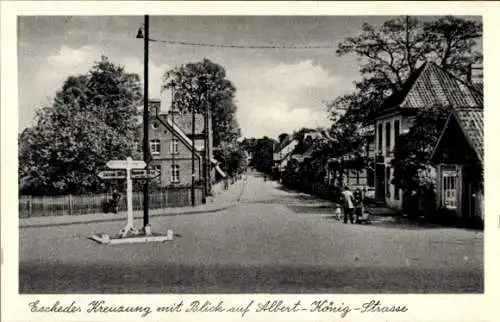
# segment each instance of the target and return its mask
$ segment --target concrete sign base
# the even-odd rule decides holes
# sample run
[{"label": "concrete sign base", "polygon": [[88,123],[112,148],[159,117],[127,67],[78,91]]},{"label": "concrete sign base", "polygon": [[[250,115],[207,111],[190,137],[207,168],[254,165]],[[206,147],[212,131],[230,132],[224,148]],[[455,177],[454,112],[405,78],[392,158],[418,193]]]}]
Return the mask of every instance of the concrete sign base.
[{"label": "concrete sign base", "polygon": [[126,237],[122,237],[119,235],[112,236],[105,234],[94,234],[89,238],[101,244],[126,244],[139,243],[158,242],[162,242],[169,241],[173,240],[174,234],[172,230],[168,230],[165,234],[159,234],[143,235],[145,234],[130,235]]}]

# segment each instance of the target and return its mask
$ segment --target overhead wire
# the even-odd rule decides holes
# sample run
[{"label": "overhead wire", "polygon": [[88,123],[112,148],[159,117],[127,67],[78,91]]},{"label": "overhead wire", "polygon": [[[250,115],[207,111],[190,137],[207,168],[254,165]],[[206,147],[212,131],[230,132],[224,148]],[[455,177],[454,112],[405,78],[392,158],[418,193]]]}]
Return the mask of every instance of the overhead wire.
[{"label": "overhead wire", "polygon": [[268,45],[245,45],[231,44],[201,43],[180,41],[168,40],[157,39],[153,38],[149,38],[149,41],[154,42],[172,44],[170,45],[193,46],[203,47],[220,48],[247,49],[309,49],[334,49],[338,46],[332,45],[319,45],[313,46],[309,45],[303,46],[290,46]]}]

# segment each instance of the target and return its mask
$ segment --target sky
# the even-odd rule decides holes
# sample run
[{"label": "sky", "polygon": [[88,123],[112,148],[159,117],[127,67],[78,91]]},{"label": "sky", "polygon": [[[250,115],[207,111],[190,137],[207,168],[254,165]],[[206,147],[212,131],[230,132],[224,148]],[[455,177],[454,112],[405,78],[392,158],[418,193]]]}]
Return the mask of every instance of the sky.
[{"label": "sky", "polygon": [[[327,49],[235,49],[175,45],[151,42],[149,49],[149,98],[161,98],[161,76],[168,70],[186,63],[199,61],[206,57],[226,69],[227,77],[236,86],[237,119],[244,137],[276,137],[281,133],[290,133],[302,127],[328,126],[330,123],[325,103],[354,90],[354,81],[360,79],[358,58],[351,56],[338,57],[335,53],[336,46],[347,37],[358,34],[364,21],[376,25],[394,17],[382,16],[186,16],[150,16],[150,38],[199,43],[213,43],[243,45],[312,46],[332,46]],[[143,76],[143,39],[136,39],[137,30],[143,22],[143,16],[22,16],[18,21],[19,132],[32,124],[35,109],[49,104],[67,76],[86,73],[103,54],[112,62],[124,66],[125,70]]]}]

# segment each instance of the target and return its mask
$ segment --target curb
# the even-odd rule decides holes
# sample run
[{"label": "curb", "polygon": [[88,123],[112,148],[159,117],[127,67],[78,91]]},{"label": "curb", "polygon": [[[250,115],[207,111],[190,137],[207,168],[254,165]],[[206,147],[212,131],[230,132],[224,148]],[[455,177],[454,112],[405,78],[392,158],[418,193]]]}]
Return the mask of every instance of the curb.
[{"label": "curb", "polygon": [[[191,215],[207,213],[213,213],[224,210],[228,209],[235,206],[240,200],[246,186],[246,182],[243,182],[240,190],[237,194],[235,200],[232,200],[225,205],[220,207],[203,210],[197,210],[181,212],[171,213],[166,213],[161,211],[168,211],[169,208],[159,209],[154,209],[154,211],[159,213],[150,213],[148,217],[159,217],[161,216],[165,217],[172,216]],[[116,217],[104,218],[97,218],[86,220],[82,220],[66,222],[56,223],[49,223],[31,224],[19,225],[19,229],[32,228],[36,228],[38,227],[43,228],[74,225],[89,224],[103,222],[109,222],[122,221],[125,219],[122,217],[117,215]],[[143,218],[141,216],[134,216],[134,220]]]},{"label": "curb", "polygon": [[[103,222],[107,222],[122,221],[126,219],[119,217],[115,217],[111,218],[84,220],[67,222],[55,223],[48,223],[19,225],[19,229],[40,227],[41,228],[64,226],[76,225],[96,223]],[[164,217],[173,216],[190,215],[208,213],[212,213],[227,209],[235,206],[231,204],[226,206],[205,210],[191,211],[172,213],[163,213],[149,214],[149,217],[158,217],[162,216]],[[142,217],[138,216],[133,219],[141,219]],[[165,210],[169,210],[166,207]]]}]

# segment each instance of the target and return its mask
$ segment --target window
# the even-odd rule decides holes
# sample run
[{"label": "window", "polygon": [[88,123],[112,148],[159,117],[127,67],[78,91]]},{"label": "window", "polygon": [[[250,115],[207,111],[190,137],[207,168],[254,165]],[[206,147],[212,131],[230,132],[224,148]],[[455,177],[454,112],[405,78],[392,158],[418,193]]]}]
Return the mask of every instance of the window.
[{"label": "window", "polygon": [[173,138],[171,142],[170,143],[170,153],[173,154],[178,154],[179,152],[178,146],[179,144],[178,139]]},{"label": "window", "polygon": [[156,139],[152,140],[150,142],[151,153],[154,154],[160,154],[160,140]]},{"label": "window", "polygon": [[457,170],[455,166],[447,166],[443,167],[442,178],[442,193],[443,207],[451,209],[456,209],[457,205]]},{"label": "window", "polygon": [[390,179],[390,167],[386,167],[386,195],[389,199],[391,194],[390,188],[391,186]]},{"label": "window", "polygon": [[171,182],[174,183],[179,183],[180,181],[180,169],[179,165],[171,165]]},{"label": "window", "polygon": [[384,155],[389,156],[391,148],[391,123],[389,122],[386,123],[385,134],[385,147],[386,151]]},{"label": "window", "polygon": [[378,132],[377,130],[378,136],[378,150],[381,154],[382,153],[383,137],[382,135],[383,127],[381,123],[379,123],[378,126]]}]

